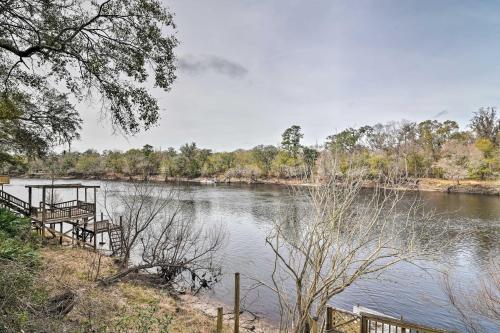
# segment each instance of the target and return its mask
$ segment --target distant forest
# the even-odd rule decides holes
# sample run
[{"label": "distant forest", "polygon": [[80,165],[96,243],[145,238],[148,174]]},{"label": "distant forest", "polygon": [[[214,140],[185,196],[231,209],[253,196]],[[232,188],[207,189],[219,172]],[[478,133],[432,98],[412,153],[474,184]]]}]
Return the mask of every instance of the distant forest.
[{"label": "distant forest", "polygon": [[373,177],[396,172],[402,177],[417,178],[473,179],[498,179],[500,175],[500,123],[495,108],[489,107],[480,109],[474,113],[466,129],[461,130],[457,122],[450,120],[443,121],[427,120],[419,123],[404,121],[350,128],[327,137],[321,146],[310,147],[300,144],[303,137],[300,126],[292,126],[283,132],[281,146],[260,145],[248,150],[241,149],[229,152],[215,152],[209,149],[200,148],[196,143],[187,143],[178,149],[155,150],[151,145],[125,151],[107,150],[100,153],[96,151],[52,153],[40,158],[29,158],[18,154],[8,163],[2,164],[3,171],[12,174],[95,177],[176,177],[189,178],[208,177],[221,179],[240,178],[255,179],[272,178],[291,179],[324,172],[324,160],[333,153],[341,163],[365,167]]}]

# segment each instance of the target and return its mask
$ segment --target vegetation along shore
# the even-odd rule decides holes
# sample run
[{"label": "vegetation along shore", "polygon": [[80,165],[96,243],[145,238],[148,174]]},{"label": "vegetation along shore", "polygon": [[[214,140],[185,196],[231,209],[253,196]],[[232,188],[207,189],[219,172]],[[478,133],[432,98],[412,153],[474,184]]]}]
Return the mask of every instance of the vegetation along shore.
[{"label": "vegetation along shore", "polygon": [[29,158],[19,155],[12,155],[1,163],[4,172],[21,176],[33,177],[132,180],[179,181],[205,183],[257,183],[295,185],[304,184],[303,179],[323,179],[331,170],[326,160],[332,155],[337,155],[341,164],[339,177],[353,166],[367,169],[373,181],[396,176],[403,179],[404,188],[413,190],[489,194],[499,195],[500,191],[500,121],[494,108],[482,108],[473,114],[467,129],[461,130],[457,122],[450,120],[443,121],[427,120],[419,123],[404,121],[345,129],[328,137],[323,144],[311,147],[300,144],[303,137],[300,126],[292,126],[284,131],[280,145],[260,145],[250,149],[240,149],[229,152],[215,152],[209,149],[201,148],[195,143],[187,143],[177,150],[171,147],[165,150],[156,149],[150,145],[126,151],[108,150],[100,153],[94,150],[82,152],[61,151],[44,158]]}]

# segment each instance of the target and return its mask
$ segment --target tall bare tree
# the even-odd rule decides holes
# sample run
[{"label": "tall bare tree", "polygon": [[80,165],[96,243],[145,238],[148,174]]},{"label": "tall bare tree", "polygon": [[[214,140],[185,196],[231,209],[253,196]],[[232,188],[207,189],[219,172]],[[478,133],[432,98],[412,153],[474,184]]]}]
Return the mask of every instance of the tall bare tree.
[{"label": "tall bare tree", "polygon": [[[288,207],[283,211],[266,240],[274,254],[274,269],[272,273],[272,283],[265,284],[276,293],[279,301],[281,317],[280,331],[303,333],[310,319],[315,316],[323,323],[323,314],[328,303],[337,295],[341,293],[358,280],[371,276],[375,276],[402,261],[412,261],[432,247],[433,241],[442,231],[437,231],[433,224],[432,214],[426,213],[417,195],[407,198],[405,192],[390,189],[398,186],[397,179],[378,179],[371,191],[363,188],[372,181],[368,178],[368,170],[352,166],[345,170],[345,164],[341,173],[339,160],[334,155],[330,162],[330,173],[314,186],[307,189],[293,191],[292,207]],[[419,242],[420,236],[427,240],[425,244]],[[447,230],[442,223],[439,230]]]},{"label": "tall bare tree", "polygon": [[174,202],[176,195],[172,187],[159,186],[149,183],[134,182],[122,186],[110,188],[106,188],[104,192],[104,203],[108,216],[112,216],[115,222],[121,219],[121,253],[122,259],[121,264],[122,268],[127,268],[130,262],[130,257],[134,248],[136,248],[144,234],[164,217],[164,213]]}]

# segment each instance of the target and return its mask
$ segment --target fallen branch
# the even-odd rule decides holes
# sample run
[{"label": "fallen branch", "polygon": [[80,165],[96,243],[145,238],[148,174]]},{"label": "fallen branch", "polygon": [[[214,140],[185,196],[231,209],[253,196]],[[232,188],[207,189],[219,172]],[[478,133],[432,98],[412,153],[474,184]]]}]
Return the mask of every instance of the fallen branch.
[{"label": "fallen branch", "polygon": [[138,265],[130,267],[119,272],[113,275],[100,280],[101,284],[106,286],[114,283],[132,273],[137,273],[142,270],[145,270],[157,267],[160,268],[186,268],[182,265],[160,264],[141,264],[143,265]]},{"label": "fallen branch", "polygon": [[47,304],[45,310],[46,313],[62,317],[69,313],[73,308],[76,302],[77,295],[72,291],[67,291],[63,293],[52,297],[48,299]]}]

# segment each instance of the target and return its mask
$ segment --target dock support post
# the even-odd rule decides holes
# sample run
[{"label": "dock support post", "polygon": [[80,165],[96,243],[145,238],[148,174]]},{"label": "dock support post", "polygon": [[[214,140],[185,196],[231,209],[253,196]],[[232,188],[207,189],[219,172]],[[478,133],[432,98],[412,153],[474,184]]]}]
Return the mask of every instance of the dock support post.
[{"label": "dock support post", "polygon": [[239,325],[240,305],[240,273],[235,273],[235,294],[234,315],[234,333],[239,333]]},{"label": "dock support post", "polygon": [[30,209],[30,214],[31,216],[32,204],[32,189],[30,186],[28,189],[28,201]]},{"label": "dock support post", "polygon": [[97,228],[96,209],[96,194],[97,190],[94,186],[94,205],[93,209],[94,221],[94,233],[93,242],[94,250],[97,250]]},{"label": "dock support post", "polygon": [[42,236],[45,237],[45,229],[46,211],[46,207],[45,203],[46,199],[46,190],[45,186],[43,186],[42,191],[42,229]]}]

